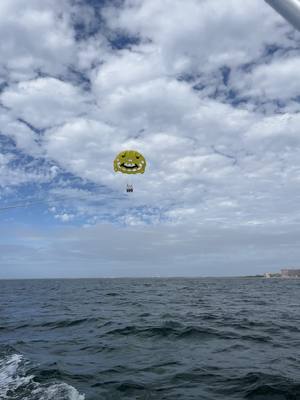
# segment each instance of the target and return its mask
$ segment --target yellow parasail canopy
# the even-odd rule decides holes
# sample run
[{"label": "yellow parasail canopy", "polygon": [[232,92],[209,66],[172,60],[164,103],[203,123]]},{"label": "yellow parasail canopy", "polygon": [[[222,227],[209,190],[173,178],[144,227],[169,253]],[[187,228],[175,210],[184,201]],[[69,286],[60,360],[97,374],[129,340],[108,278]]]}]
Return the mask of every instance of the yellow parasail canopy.
[{"label": "yellow parasail canopy", "polygon": [[114,161],[114,171],[116,172],[120,172],[126,174],[136,174],[141,173],[141,174],[145,172],[146,165],[146,161],[143,155],[137,151],[133,150],[124,150],[117,155]]}]

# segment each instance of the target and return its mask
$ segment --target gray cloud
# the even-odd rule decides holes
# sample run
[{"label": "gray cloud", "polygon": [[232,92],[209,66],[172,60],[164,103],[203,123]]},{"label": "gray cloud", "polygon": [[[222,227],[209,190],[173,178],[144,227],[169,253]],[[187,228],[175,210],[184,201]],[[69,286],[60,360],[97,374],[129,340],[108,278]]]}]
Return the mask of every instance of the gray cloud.
[{"label": "gray cloud", "polygon": [[278,229],[271,224],[263,226],[225,227],[212,223],[193,226],[184,224],[175,226],[170,225],[141,227],[119,228],[110,225],[99,225],[82,229],[73,227],[56,229],[54,234],[44,230],[35,230],[19,232],[11,228],[6,230],[7,243],[1,245],[1,261],[0,278],[18,277],[89,277],[140,276],[206,276],[262,273],[267,270],[276,270],[287,264],[295,265],[299,256],[299,246],[300,232],[296,225],[286,225]]}]

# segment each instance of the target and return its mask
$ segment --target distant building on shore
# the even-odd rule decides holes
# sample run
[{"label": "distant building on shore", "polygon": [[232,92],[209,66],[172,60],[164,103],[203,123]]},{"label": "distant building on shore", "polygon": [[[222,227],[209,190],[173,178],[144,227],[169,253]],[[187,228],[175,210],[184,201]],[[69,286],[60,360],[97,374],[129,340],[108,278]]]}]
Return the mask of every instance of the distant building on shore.
[{"label": "distant building on shore", "polygon": [[274,278],[281,277],[281,274],[279,273],[270,272],[266,272],[265,274],[264,272],[264,277],[267,278]]},{"label": "distant building on shore", "polygon": [[284,278],[300,278],[300,269],[282,269],[281,272],[281,277]]}]

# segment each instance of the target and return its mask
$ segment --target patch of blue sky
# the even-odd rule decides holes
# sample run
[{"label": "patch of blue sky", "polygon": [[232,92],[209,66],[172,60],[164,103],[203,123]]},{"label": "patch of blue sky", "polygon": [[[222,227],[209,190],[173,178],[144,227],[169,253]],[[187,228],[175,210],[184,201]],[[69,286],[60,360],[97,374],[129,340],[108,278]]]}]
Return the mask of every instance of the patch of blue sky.
[{"label": "patch of blue sky", "polygon": [[87,24],[82,20],[76,21],[75,20],[73,25],[75,37],[76,41],[81,41],[86,40],[90,37],[95,36],[99,31],[103,29],[104,22],[100,15],[99,15],[97,19],[98,20],[98,24]]},{"label": "patch of blue sky", "polygon": [[101,8],[104,6],[108,5],[112,5],[121,6],[124,2],[124,0],[74,0],[72,1],[74,5],[87,5],[92,7],[96,9]]},{"label": "patch of blue sky", "polygon": [[93,37],[100,32],[106,39],[114,51],[115,50],[120,50],[125,48],[129,48],[134,45],[138,45],[141,39],[137,36],[130,35],[122,31],[109,29],[102,15],[102,11],[103,7],[114,6],[118,8],[122,6],[124,0],[85,0],[81,1],[77,1],[73,4],[92,7],[95,15],[94,19],[77,18],[74,19],[73,25],[76,41],[85,41],[91,37]]},{"label": "patch of blue sky", "polygon": [[23,124],[37,134],[40,135],[44,133],[45,129],[39,129],[35,127],[27,121],[25,119],[21,118],[17,118],[17,121]]},{"label": "patch of blue sky", "polygon": [[6,154],[12,152],[17,152],[15,143],[13,139],[5,135],[1,134],[1,131],[0,134],[0,153],[2,154]]},{"label": "patch of blue sky", "polygon": [[57,222],[53,219],[53,215],[50,214],[48,210],[48,205],[45,203],[39,203],[35,204],[30,204],[27,206],[16,208],[12,208],[4,209],[0,210],[0,220],[1,224],[12,224],[15,222],[20,225],[42,227],[46,225],[48,226],[53,225],[58,225]]},{"label": "patch of blue sky", "polygon": [[224,66],[220,68],[221,74],[222,72],[223,82],[226,87],[227,86],[230,78],[231,68],[228,67],[228,66]]},{"label": "patch of blue sky", "polygon": [[133,36],[125,35],[123,31],[123,33],[118,32],[114,32],[114,34],[109,37],[109,42],[113,49],[118,50],[120,50],[126,48],[130,48],[135,45],[138,45],[140,42],[140,38],[136,36]]},{"label": "patch of blue sky", "polygon": [[[4,90],[9,86],[8,83],[9,82],[4,81],[0,83],[0,93]],[[0,78],[1,80],[1,76]]]},{"label": "patch of blue sky", "polygon": [[79,70],[72,66],[71,65],[68,69],[69,77],[68,75],[69,81],[70,81],[77,84],[79,86],[84,90],[86,91],[90,91],[91,89],[91,81],[88,75],[88,74],[85,73]]},{"label": "patch of blue sky", "polygon": [[300,103],[300,95],[298,96],[297,96],[291,99],[294,101]]},{"label": "patch of blue sky", "polygon": [[275,54],[279,51],[282,50],[282,47],[276,44],[267,44],[265,47],[264,55],[267,56],[271,56]]},{"label": "patch of blue sky", "polygon": [[[4,210],[6,215],[13,215],[21,221],[25,221],[32,218],[32,210],[35,210],[35,221],[43,220],[44,221],[49,220],[48,215],[48,210],[54,207],[59,214],[65,213],[79,215],[78,221],[83,222],[78,211],[85,203],[88,210],[90,204],[94,209],[99,200],[99,195],[104,199],[102,203],[107,203],[113,194],[113,189],[108,189],[105,185],[97,184],[84,180],[76,176],[69,172],[64,171],[53,163],[41,158],[35,158],[16,149],[14,142],[8,136],[0,135],[1,154],[9,154],[14,157],[8,163],[8,167],[14,171],[36,175],[33,181],[25,181],[11,186],[9,191],[4,187],[0,189],[2,214],[0,216],[1,220]],[[55,167],[55,171],[56,175],[52,176],[51,167]]]},{"label": "patch of blue sky", "polygon": [[[111,216],[107,209],[107,204],[94,201],[92,205],[87,201],[83,201],[81,202],[75,199],[46,197],[40,201],[21,201],[13,203],[8,203],[2,204],[3,208],[0,208],[0,219],[1,223],[8,223],[16,221],[21,224],[27,224],[37,226],[56,226],[61,224],[61,221],[77,226],[81,226],[92,219],[95,223],[99,219],[106,220],[111,222]],[[107,218],[104,218],[106,213]],[[102,212],[106,209],[105,213]]]}]

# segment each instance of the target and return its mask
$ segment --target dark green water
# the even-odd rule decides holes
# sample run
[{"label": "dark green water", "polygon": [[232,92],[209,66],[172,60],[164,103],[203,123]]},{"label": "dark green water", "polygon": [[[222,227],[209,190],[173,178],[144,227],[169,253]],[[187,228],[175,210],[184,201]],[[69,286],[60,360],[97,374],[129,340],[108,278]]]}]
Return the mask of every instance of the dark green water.
[{"label": "dark green water", "polygon": [[300,400],[300,280],[260,279],[179,279],[113,279],[0,281],[0,399],[49,400],[71,399],[76,400],[152,399],[213,400],[245,399],[256,400]]}]

